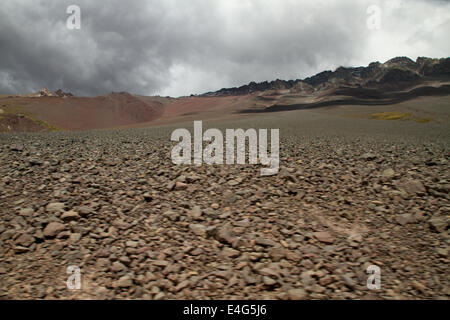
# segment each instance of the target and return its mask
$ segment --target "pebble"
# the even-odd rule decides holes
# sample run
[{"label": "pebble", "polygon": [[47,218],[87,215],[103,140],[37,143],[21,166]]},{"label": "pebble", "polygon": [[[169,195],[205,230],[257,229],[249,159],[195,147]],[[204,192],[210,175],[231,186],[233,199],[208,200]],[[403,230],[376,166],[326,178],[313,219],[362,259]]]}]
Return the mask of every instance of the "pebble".
[{"label": "pebble", "polygon": [[386,178],[390,178],[394,176],[395,175],[395,171],[391,168],[387,168],[389,169],[385,169],[382,173],[382,176]]},{"label": "pebble", "polygon": [[314,232],[313,234],[315,238],[321,242],[329,244],[333,244],[335,242],[335,238],[328,232],[326,231],[322,231],[320,232]]},{"label": "pebble", "polygon": [[190,224],[189,227],[190,229],[195,235],[203,237],[206,237],[207,233],[206,231],[206,227],[204,225],[198,224]]},{"label": "pebble", "polygon": [[289,289],[287,293],[290,300],[303,300],[307,298],[307,294],[305,290],[299,288],[297,289]]},{"label": "pebble", "polygon": [[78,213],[74,211],[70,210],[70,211],[65,212],[61,215],[60,219],[65,222],[69,222],[71,221],[78,220],[80,217]]},{"label": "pebble", "polygon": [[127,288],[133,286],[133,281],[129,275],[124,275],[126,276],[122,276],[119,280],[117,280],[114,285],[116,287],[123,288]]},{"label": "pebble", "polygon": [[58,222],[50,222],[45,228],[43,231],[43,235],[46,237],[54,237],[65,229],[65,225]]},{"label": "pebble", "polygon": [[49,212],[55,213],[62,212],[64,209],[65,205],[64,203],[56,202],[52,202],[54,203],[50,203],[46,206],[46,210]]}]

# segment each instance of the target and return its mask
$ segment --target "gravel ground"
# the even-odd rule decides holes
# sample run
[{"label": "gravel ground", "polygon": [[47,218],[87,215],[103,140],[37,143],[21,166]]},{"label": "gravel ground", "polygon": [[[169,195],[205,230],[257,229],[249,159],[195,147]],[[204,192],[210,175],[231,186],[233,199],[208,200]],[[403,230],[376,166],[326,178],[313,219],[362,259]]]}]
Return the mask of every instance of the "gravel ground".
[{"label": "gravel ground", "polygon": [[[303,111],[263,116],[214,125],[223,128],[252,127],[280,128],[280,170],[277,176],[260,177],[258,165],[210,166],[174,166],[170,159],[170,127],[111,131],[33,134],[0,134],[0,298],[7,299],[285,299],[446,299],[450,297],[448,256],[450,199],[450,144],[448,124],[432,124],[330,118],[323,114]],[[82,290],[68,290],[66,267],[77,265],[81,269]],[[366,268],[375,264],[381,268],[381,290],[368,290]]]}]

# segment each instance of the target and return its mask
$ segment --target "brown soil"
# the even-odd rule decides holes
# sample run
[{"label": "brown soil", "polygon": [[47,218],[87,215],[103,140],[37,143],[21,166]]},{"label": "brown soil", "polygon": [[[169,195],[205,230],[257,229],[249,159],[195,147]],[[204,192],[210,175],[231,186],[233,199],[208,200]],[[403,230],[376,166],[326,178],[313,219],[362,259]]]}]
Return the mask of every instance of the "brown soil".
[{"label": "brown soil", "polygon": [[23,115],[11,114],[7,114],[5,115],[0,115],[0,132],[21,131],[27,132],[42,131],[46,131],[47,128],[27,117]]},{"label": "brown soil", "polygon": [[[145,99],[128,94],[110,94],[105,96],[85,98],[71,98],[50,97],[28,98],[19,97],[0,99],[0,106],[8,113],[21,113],[25,114],[59,128],[70,130],[81,130],[109,128],[138,123],[152,121],[160,117],[163,112],[163,106],[161,102],[150,99]],[[28,131],[29,126],[19,126],[15,128],[18,131]]]}]

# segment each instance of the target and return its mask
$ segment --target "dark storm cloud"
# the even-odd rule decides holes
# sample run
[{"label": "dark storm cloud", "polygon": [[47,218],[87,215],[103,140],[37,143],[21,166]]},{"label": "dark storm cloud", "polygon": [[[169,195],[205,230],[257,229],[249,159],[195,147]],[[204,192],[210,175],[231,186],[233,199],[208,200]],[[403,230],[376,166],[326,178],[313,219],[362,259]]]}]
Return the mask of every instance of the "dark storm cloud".
[{"label": "dark storm cloud", "polygon": [[[381,61],[397,55],[422,56],[446,56],[450,47],[447,40],[450,8],[448,2],[412,0],[369,1],[351,0],[346,1],[320,0],[313,1],[277,0],[195,0],[133,1],[109,0],[103,1],[7,0],[0,5],[0,93],[32,92],[46,86],[53,90],[61,88],[79,95],[97,95],[115,91],[126,91],[142,94],[180,95],[204,92],[255,81],[302,78],[325,69],[368,63],[375,60]],[[74,3],[81,8],[81,30],[66,29],[66,7]],[[370,30],[366,27],[367,9],[372,3],[382,10],[381,30]]]}]

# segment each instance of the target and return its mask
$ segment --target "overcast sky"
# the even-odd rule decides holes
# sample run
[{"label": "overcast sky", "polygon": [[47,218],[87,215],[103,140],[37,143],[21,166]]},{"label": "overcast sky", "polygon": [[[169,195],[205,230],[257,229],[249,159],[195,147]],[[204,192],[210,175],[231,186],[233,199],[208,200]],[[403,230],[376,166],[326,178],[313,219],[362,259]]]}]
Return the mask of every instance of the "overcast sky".
[{"label": "overcast sky", "polygon": [[[17,93],[34,92],[45,86],[52,90],[60,88],[78,95],[100,95],[115,91],[127,91],[135,94],[180,96],[214,91],[224,87],[238,86],[254,81],[303,78],[328,69],[334,70],[338,66],[360,66],[375,61],[383,62],[395,56],[408,56],[415,60],[418,56],[448,57],[450,50],[450,1],[410,0],[225,0],[88,0],[2,0],[0,4],[0,93]],[[66,27],[67,6],[77,4],[81,10],[81,30],[71,30]],[[381,9],[380,30],[368,29],[367,19],[373,22],[374,11],[366,12],[372,4]]]}]

